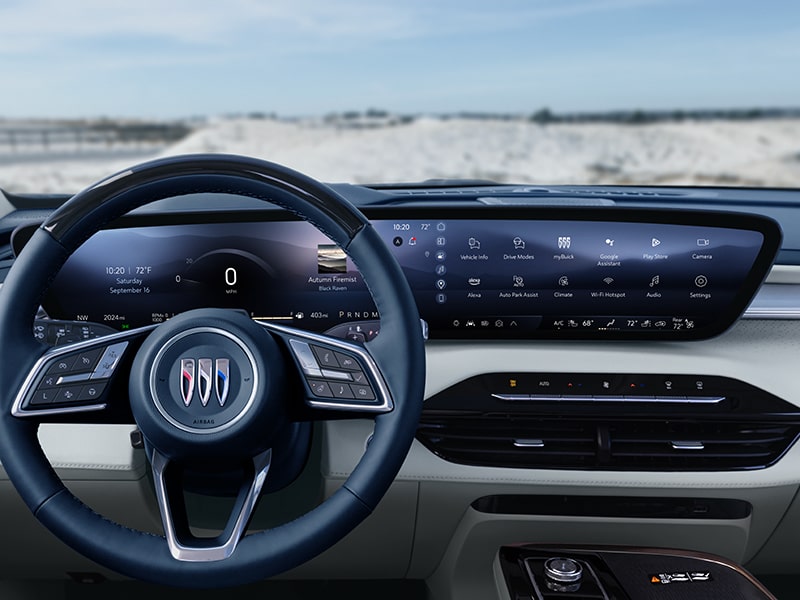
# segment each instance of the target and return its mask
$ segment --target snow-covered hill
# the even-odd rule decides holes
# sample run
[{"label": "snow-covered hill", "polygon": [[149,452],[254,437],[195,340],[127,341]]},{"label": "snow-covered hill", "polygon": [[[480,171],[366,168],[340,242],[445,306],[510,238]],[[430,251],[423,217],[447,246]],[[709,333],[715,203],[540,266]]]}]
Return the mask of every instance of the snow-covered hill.
[{"label": "snow-covered hill", "polygon": [[[537,124],[530,121],[418,118],[409,123],[390,126],[353,128],[319,120],[291,122],[267,119],[215,119],[159,154],[166,155],[201,152],[219,152],[251,155],[283,164],[324,181],[358,183],[416,181],[432,178],[477,178],[516,183],[567,183],[740,185],[800,188],[800,119],[785,119],[741,121],[689,121],[637,125],[603,124]],[[43,162],[32,161],[0,163],[0,189],[23,192],[74,192],[132,163],[114,155],[83,157],[77,153],[75,157]]]}]

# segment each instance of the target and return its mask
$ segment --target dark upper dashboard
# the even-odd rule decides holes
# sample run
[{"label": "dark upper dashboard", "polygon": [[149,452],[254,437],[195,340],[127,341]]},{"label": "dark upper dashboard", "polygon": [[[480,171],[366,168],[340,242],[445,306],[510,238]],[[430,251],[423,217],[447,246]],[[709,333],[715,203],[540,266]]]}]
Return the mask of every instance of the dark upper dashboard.
[{"label": "dark upper dashboard", "polygon": [[[779,221],[795,211],[792,194],[773,191],[749,195],[740,190],[673,188],[550,188],[432,183],[428,187],[374,188],[346,185],[333,186],[363,210],[394,254],[409,281],[431,339],[703,339],[726,331],[749,304],[776,258],[792,261],[793,238],[784,239]],[[50,319],[101,324],[116,331],[158,323],[188,309],[209,306],[245,309],[253,318],[280,322],[361,341],[377,333],[379,317],[357,268],[346,254],[313,226],[253,199],[215,194],[199,194],[158,201],[118,220],[88,240],[65,264],[42,303]],[[14,250],[19,251],[37,222],[33,219],[15,229]],[[42,208],[56,198],[11,199]]]}]

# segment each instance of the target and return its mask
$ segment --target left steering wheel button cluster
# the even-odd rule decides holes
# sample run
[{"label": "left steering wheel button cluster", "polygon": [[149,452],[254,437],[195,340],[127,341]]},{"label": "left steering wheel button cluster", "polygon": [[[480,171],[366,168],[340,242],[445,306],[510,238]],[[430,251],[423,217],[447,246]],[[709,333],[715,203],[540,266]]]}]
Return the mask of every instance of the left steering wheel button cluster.
[{"label": "left steering wheel button cluster", "polygon": [[111,377],[129,342],[124,341],[109,345],[71,352],[62,352],[46,361],[39,370],[45,372],[38,382],[29,393],[25,405],[32,408],[42,408],[46,405],[90,405],[99,403],[107,385],[107,380]]}]

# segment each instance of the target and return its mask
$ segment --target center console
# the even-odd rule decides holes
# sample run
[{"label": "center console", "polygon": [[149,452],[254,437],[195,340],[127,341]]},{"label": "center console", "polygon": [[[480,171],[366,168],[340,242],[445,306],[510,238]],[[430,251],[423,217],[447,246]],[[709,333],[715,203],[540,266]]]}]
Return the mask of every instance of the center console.
[{"label": "center console", "polygon": [[606,547],[570,547],[523,545],[501,547],[498,558],[502,580],[500,584],[511,600],[533,599],[538,600],[570,599],[594,600],[775,600],[774,596],[759,582],[739,565],[717,556],[673,550]]}]

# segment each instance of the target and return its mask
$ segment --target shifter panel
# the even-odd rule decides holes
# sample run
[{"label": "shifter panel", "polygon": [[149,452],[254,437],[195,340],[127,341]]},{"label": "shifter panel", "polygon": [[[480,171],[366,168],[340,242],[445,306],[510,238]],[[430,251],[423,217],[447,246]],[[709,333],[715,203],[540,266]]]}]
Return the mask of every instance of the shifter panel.
[{"label": "shifter panel", "polygon": [[720,600],[775,600],[768,590],[742,567],[721,557],[678,550],[644,549],[609,547],[569,547],[524,545],[503,547],[500,551],[500,563],[511,598],[533,598],[537,600],[569,599],[582,600]]}]

